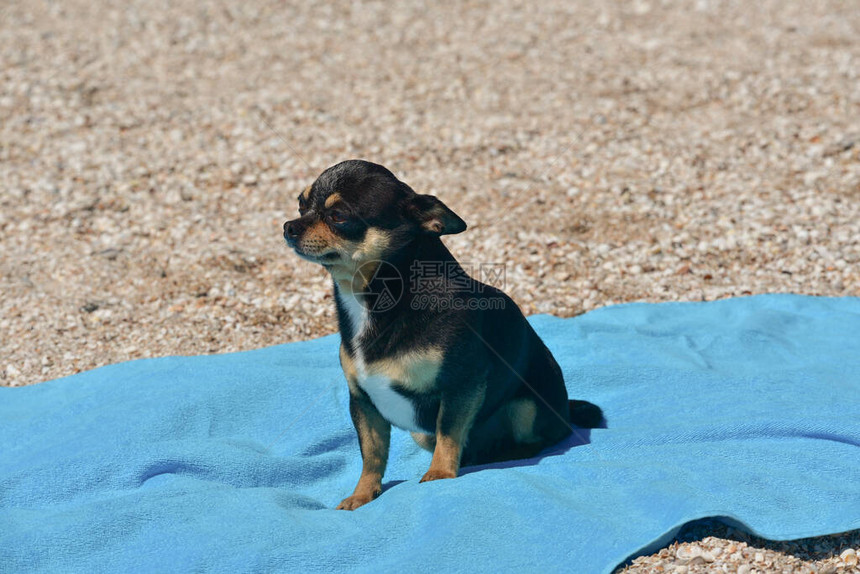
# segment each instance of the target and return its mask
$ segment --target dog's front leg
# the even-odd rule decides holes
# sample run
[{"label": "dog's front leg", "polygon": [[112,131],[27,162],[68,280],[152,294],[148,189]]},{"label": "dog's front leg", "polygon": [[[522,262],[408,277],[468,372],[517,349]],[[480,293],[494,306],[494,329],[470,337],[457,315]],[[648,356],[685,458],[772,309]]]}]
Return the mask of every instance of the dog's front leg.
[{"label": "dog's front leg", "polygon": [[469,390],[459,389],[455,392],[443,393],[437,418],[436,443],[430,466],[420,482],[457,477],[459,471],[461,456],[474,420],[483,402],[485,394],[485,387],[482,383]]},{"label": "dog's front leg", "polygon": [[367,396],[358,388],[355,393],[351,387],[350,392],[350,413],[358,435],[363,464],[362,472],[353,494],[344,500],[338,505],[337,509],[353,510],[375,499],[381,492],[381,482],[387,463],[389,452],[391,425],[382,416]]}]

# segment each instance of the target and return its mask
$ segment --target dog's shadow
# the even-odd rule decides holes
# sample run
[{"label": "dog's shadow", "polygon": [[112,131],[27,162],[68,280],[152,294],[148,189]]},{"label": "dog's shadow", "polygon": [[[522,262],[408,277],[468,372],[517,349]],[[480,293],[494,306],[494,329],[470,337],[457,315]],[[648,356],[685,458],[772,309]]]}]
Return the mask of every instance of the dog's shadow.
[{"label": "dog's shadow", "polygon": [[[591,443],[591,429],[581,428],[574,428],[573,432],[566,438],[559,443],[542,451],[536,456],[524,459],[518,459],[470,466],[462,468],[459,475],[461,476],[490,469],[501,469],[532,466],[539,464],[541,460],[549,457],[558,456],[565,454],[573,448],[585,445]],[[608,428],[603,420],[598,428]]]},{"label": "dog's shadow", "polygon": [[[502,469],[537,465],[542,460],[546,458],[565,454],[574,448],[591,443],[591,429],[581,428],[575,428],[569,436],[559,443],[542,451],[537,455],[531,458],[510,460],[485,464],[468,466],[461,468],[459,476],[470,474],[491,469]],[[406,481],[402,480],[392,480],[382,484],[382,493]],[[608,428],[606,420],[604,418],[596,428],[604,429]]]},{"label": "dog's shadow", "polygon": [[385,482],[382,485],[382,493],[384,493],[391,488],[392,488],[402,483],[406,482],[406,480],[393,480]]}]

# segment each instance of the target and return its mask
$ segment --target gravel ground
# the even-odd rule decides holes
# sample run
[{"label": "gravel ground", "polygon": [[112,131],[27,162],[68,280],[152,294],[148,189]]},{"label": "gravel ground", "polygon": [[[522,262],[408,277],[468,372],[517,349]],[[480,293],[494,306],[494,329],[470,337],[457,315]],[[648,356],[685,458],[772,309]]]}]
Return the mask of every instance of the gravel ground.
[{"label": "gravel ground", "polygon": [[[469,222],[471,230],[446,241],[463,261],[506,264],[506,289],[527,313],[545,312],[567,316],[621,301],[709,300],[767,291],[860,296],[860,14],[855,1],[761,2],[698,1],[397,3],[357,2],[291,6],[258,0],[230,6],[219,2],[11,1],[0,12],[0,386],[32,384],[114,362],[151,356],[235,351],[323,335],[336,329],[325,272],[287,252],[280,235],[282,222],[295,214],[295,197],[324,167],[353,156],[384,163],[418,191],[437,194]],[[856,571],[857,533],[779,544],[738,538],[741,534],[712,523],[696,526],[697,539],[636,560],[624,572],[832,572]]]}]

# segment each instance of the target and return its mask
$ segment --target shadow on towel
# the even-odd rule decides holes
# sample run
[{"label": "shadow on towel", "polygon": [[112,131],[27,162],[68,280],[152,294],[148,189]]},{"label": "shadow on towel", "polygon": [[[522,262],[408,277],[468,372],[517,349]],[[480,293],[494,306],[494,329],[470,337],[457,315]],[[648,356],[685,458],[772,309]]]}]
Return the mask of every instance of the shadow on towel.
[{"label": "shadow on towel", "polygon": [[[531,466],[536,465],[545,458],[563,455],[573,448],[591,443],[591,429],[576,428],[569,436],[559,443],[543,451],[539,455],[530,458],[513,460],[463,467],[460,472],[459,476],[465,475],[489,469],[500,469]],[[406,481],[402,480],[393,480],[382,483],[382,493]],[[598,428],[607,428],[606,422],[604,418]]]},{"label": "shadow on towel", "polygon": [[[550,457],[563,455],[575,447],[586,445],[591,443],[591,429],[576,428],[569,436],[559,443],[546,449],[536,456],[530,458],[505,461],[465,467],[459,472],[461,476],[488,469],[502,469],[537,465],[541,460]],[[599,428],[607,428],[604,420]]]}]

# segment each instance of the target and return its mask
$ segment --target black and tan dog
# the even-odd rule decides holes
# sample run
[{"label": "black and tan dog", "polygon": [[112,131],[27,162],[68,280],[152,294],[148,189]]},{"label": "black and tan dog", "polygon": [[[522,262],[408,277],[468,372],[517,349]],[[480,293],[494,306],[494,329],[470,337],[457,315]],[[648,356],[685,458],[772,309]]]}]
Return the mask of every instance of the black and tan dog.
[{"label": "black and tan dog", "polygon": [[391,424],[410,431],[417,444],[434,453],[423,481],[457,477],[460,466],[533,456],[571,434],[573,424],[592,428],[603,419],[599,407],[584,401],[569,401],[560,369],[554,358],[511,299],[499,290],[470,279],[439,238],[466,230],[466,223],[434,196],[418,194],[381,165],[351,159],[327,169],[299,198],[299,218],[284,223],[284,238],[297,254],[326,268],[332,276],[341,338],[340,359],[350,389],[350,411],[359,439],[364,467],[353,494],[341,502],[338,508],[352,510],[372,501],[381,491],[381,482],[388,458]]}]

